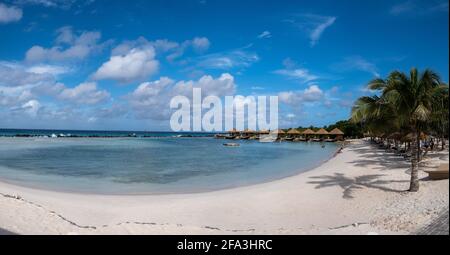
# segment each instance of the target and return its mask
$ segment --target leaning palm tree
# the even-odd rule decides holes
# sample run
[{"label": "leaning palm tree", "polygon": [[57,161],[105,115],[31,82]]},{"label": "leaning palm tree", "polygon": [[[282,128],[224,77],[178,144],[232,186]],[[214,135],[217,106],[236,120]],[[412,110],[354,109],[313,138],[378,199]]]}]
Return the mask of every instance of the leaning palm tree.
[{"label": "leaning palm tree", "polygon": [[[414,140],[412,145],[411,176],[409,191],[419,191],[418,170],[418,162],[420,158],[420,133],[426,129],[427,125],[431,121],[433,108],[434,108],[436,91],[446,86],[441,81],[439,76],[434,72],[428,69],[421,73],[417,69],[413,68],[408,75],[404,73],[397,71],[392,72],[386,79],[379,78],[371,81],[368,85],[369,89],[381,91],[381,96],[374,100],[385,105],[384,110],[389,109],[395,117],[396,126],[408,129],[413,134]],[[374,107],[375,102],[371,102],[364,107],[360,107],[357,102],[354,114],[356,120],[362,116],[369,117],[372,123],[382,124],[380,121],[390,126],[392,123],[385,122],[385,119],[377,117],[376,113],[381,107]]]}]

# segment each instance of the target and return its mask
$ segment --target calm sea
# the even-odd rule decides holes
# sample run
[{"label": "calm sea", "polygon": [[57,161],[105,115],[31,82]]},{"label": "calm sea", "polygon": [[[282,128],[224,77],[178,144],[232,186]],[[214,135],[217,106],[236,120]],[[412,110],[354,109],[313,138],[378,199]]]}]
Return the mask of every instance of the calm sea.
[{"label": "calm sea", "polygon": [[[294,175],[319,165],[324,161],[330,158],[337,148],[337,144],[312,142],[289,142],[261,143],[257,141],[239,140],[233,142],[241,143],[239,147],[227,147],[222,145],[230,140],[215,139],[209,134],[199,133],[195,134],[189,133],[96,131],[21,130],[0,130],[0,180],[13,183],[37,188],[71,192],[109,194],[151,194],[201,192],[259,183]],[[12,137],[18,134],[36,136],[30,137]],[[65,136],[51,139],[52,134]],[[70,135],[81,136],[76,138],[66,136]]]}]

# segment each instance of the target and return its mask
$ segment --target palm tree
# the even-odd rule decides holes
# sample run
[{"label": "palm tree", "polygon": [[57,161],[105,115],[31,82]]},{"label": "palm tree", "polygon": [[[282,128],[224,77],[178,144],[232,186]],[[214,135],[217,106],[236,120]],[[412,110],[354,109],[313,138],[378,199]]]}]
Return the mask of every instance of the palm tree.
[{"label": "palm tree", "polygon": [[430,124],[431,130],[435,135],[441,139],[441,150],[444,150],[445,144],[445,136],[449,131],[448,127],[449,127],[449,118],[443,118],[443,116],[449,116],[449,107],[448,109],[449,101],[449,93],[448,86],[443,85],[436,89],[434,95],[433,94],[434,99],[433,110],[431,118],[432,120]]},{"label": "palm tree", "polygon": [[439,76],[434,72],[428,69],[420,73],[416,68],[412,68],[409,75],[398,71],[394,71],[385,79],[378,78],[371,81],[368,85],[369,89],[376,90],[381,92],[381,96],[365,97],[359,99],[356,103],[352,111],[352,119],[355,121],[365,120],[369,122],[369,129],[391,131],[396,129],[407,130],[413,134],[414,140],[412,145],[411,176],[409,191],[415,192],[419,190],[418,171],[418,162],[420,158],[420,134],[427,129],[427,125],[433,120],[433,111],[443,106],[437,104],[436,95],[442,95],[443,89],[448,86],[442,84]]},{"label": "palm tree", "polygon": [[381,97],[375,95],[370,97],[366,96],[359,98],[355,103],[352,109],[351,121],[358,123],[361,123],[366,131],[369,131],[373,135],[381,136],[399,128],[399,124],[396,120],[396,113],[394,108],[392,104]]}]

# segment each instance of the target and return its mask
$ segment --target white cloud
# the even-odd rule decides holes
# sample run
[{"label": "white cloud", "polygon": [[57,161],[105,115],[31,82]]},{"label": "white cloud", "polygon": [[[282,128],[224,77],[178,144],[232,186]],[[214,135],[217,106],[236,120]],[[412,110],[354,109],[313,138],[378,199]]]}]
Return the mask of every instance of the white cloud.
[{"label": "white cloud", "polygon": [[34,96],[30,91],[29,87],[6,87],[0,86],[0,106],[14,107],[15,106],[23,104],[25,102],[34,98]]},{"label": "white cloud", "polygon": [[8,6],[2,3],[0,3],[0,24],[5,23],[7,23],[19,21],[22,17],[22,10],[19,8],[12,6],[8,7]]},{"label": "white cloud", "polygon": [[289,119],[292,119],[296,117],[296,115],[292,113],[290,113],[285,116]]},{"label": "white cloud", "polygon": [[319,79],[319,77],[310,73],[309,70],[303,68],[300,68],[296,69],[282,69],[274,71],[274,73],[286,76],[290,78],[299,80],[303,83],[305,83]]},{"label": "white cloud", "polygon": [[175,61],[184,55],[186,51],[191,50],[198,54],[204,52],[208,50],[211,44],[208,38],[204,37],[196,37],[191,40],[186,40],[180,43],[166,39],[159,39],[152,41],[150,41],[143,37],[139,37],[138,39],[134,40],[125,41],[116,47],[112,51],[112,55],[122,55],[127,53],[133,48],[144,48],[153,47],[157,55],[167,53],[166,59],[171,62]]},{"label": "white cloud", "polygon": [[92,105],[100,103],[105,101],[109,99],[110,95],[107,91],[103,90],[98,90],[96,82],[85,82],[87,83],[82,83],[77,86],[73,88],[66,88],[62,89],[60,93],[57,96],[58,99],[78,104],[83,104]]},{"label": "white cloud", "polygon": [[209,39],[205,37],[195,37],[195,38],[191,40],[187,40],[178,45],[171,54],[167,56],[167,60],[172,62],[184,55],[186,50],[190,48],[191,48],[197,53],[202,53],[209,49],[210,43]]},{"label": "white cloud", "polygon": [[16,2],[17,4],[30,5],[41,5],[47,7],[56,7],[58,1],[52,0],[17,0]]},{"label": "white cloud", "polygon": [[0,86],[10,87],[21,86],[35,85],[45,83],[54,83],[54,78],[52,74],[46,73],[33,72],[29,71],[26,67],[22,65],[17,63],[11,62],[0,61]]},{"label": "white cloud", "polygon": [[403,13],[411,11],[416,8],[416,6],[412,1],[409,1],[405,2],[399,3],[391,7],[390,12],[390,13],[394,15],[398,15]]},{"label": "white cloud", "polygon": [[[10,108],[10,113],[17,115],[21,115],[26,114],[33,118],[35,118],[38,114],[42,107],[39,101],[35,99],[31,99],[24,102],[18,103]],[[0,103],[2,94],[0,89]]]},{"label": "white cloud", "polygon": [[284,20],[292,24],[299,29],[307,33],[310,40],[311,47],[315,46],[324,32],[327,28],[334,24],[337,18],[333,16],[326,16],[311,14],[302,14],[297,16],[293,19]]},{"label": "white cloud", "polygon": [[57,37],[55,40],[56,43],[62,43],[71,44],[75,42],[76,37],[73,32],[71,27],[69,26],[65,26],[56,30],[57,36]]},{"label": "white cloud", "polygon": [[8,112],[16,115],[24,114],[35,115],[37,112],[39,107],[37,95],[34,92],[35,88],[46,85],[53,85],[55,82],[55,77],[51,74],[47,72],[38,72],[40,71],[33,72],[33,67],[28,67],[16,62],[10,62],[0,61],[0,106],[6,106],[4,107],[0,107],[0,111],[4,113]]},{"label": "white cloud", "polygon": [[153,41],[149,41],[145,38],[141,36],[135,40],[128,40],[123,42],[117,46],[112,50],[111,55],[123,55],[129,52],[131,49],[136,48],[143,48],[152,47],[155,49],[156,53],[162,53],[173,50],[179,47],[179,43],[165,39],[160,39]]},{"label": "white cloud", "polygon": [[298,106],[304,103],[312,102],[316,102],[322,100],[324,95],[323,91],[316,85],[312,85],[307,88],[301,91],[286,91],[278,93],[279,98],[280,102],[293,106]]},{"label": "white cloud", "polygon": [[35,117],[36,117],[38,112],[41,107],[41,104],[36,100],[31,100],[25,103],[21,106],[21,110],[22,110],[29,114],[30,116]]},{"label": "white cloud", "polygon": [[106,102],[111,98],[110,93],[105,90],[98,90],[96,82],[84,82],[72,88],[66,86],[62,83],[49,83],[43,84],[33,87],[30,91],[34,97],[41,96],[49,96],[54,98],[60,101],[65,104],[66,103],[82,105],[94,105]]},{"label": "white cloud", "polygon": [[285,58],[282,63],[283,63],[283,66],[287,69],[293,69],[297,66],[297,62],[288,57],[289,58]]},{"label": "white cloud", "polygon": [[149,44],[153,46],[157,52],[166,52],[176,48],[179,47],[179,43],[165,39],[160,39],[153,41],[149,42]]},{"label": "white cloud", "polygon": [[202,52],[208,50],[208,49],[210,46],[210,41],[205,37],[195,37],[192,41],[192,45],[195,51],[196,50],[198,52]]},{"label": "white cloud", "polygon": [[197,60],[197,66],[208,69],[217,69],[228,70],[233,68],[242,67],[247,67],[258,61],[259,61],[259,56],[255,53],[253,53],[240,49],[230,51],[211,54],[200,57]]},{"label": "white cloud", "polygon": [[303,100],[309,102],[317,101],[322,99],[323,95],[323,91],[316,85],[311,85],[311,86],[304,90],[303,93]]},{"label": "white cloud", "polygon": [[[168,98],[172,94],[166,88],[173,85],[174,81],[167,77],[161,77],[159,80],[148,82],[141,83],[132,93],[127,96],[131,106],[137,111],[138,115],[143,115],[147,109],[151,111],[157,108],[163,108],[164,103],[168,109]],[[160,109],[163,111],[167,111],[167,109]]]},{"label": "white cloud", "polygon": [[421,2],[413,0],[403,2],[393,5],[389,10],[389,14],[396,16],[405,14],[422,15],[432,14],[438,12],[448,12],[449,8],[449,4],[447,0],[439,1],[425,1]]},{"label": "white cloud", "polygon": [[228,73],[224,73],[216,79],[209,75],[205,75],[201,77],[198,81],[180,81],[175,84],[174,88],[174,92],[187,96],[190,96],[194,87],[202,88],[202,94],[205,96],[213,95],[219,97],[227,95],[231,95],[235,93],[235,88],[234,77]]},{"label": "white cloud", "polygon": [[48,65],[43,64],[41,65],[37,65],[26,68],[27,72],[38,74],[49,74],[55,76],[56,76],[67,73],[71,71],[70,69],[64,66]]},{"label": "white cloud", "polygon": [[337,71],[351,71],[355,70],[367,72],[372,74],[373,76],[377,77],[381,76],[379,75],[377,66],[374,63],[370,62],[362,57],[355,55],[357,56],[352,56],[344,58],[345,59],[341,62],[333,64],[331,67]]},{"label": "white cloud", "polygon": [[336,18],[337,17],[326,17],[323,21],[323,22],[319,24],[316,28],[314,28],[310,35],[310,36],[311,42],[310,40],[311,46],[313,46],[317,43],[325,29],[332,25],[335,22]]},{"label": "white cloud", "polygon": [[86,6],[90,4],[96,0],[14,0],[14,2],[18,5],[32,5],[46,7],[55,8],[66,9],[64,10],[70,9],[75,3],[77,7],[81,7]]},{"label": "white cloud", "polygon": [[169,103],[172,97],[180,95],[192,98],[192,88],[202,88],[202,96],[207,97],[205,96],[213,95],[221,97],[227,95],[233,95],[235,92],[236,86],[234,82],[234,77],[228,73],[224,73],[220,77],[215,78],[206,74],[196,81],[192,80],[184,81],[185,80],[175,81],[167,77],[162,77],[158,80],[149,82],[145,82],[141,84],[131,93],[127,97],[128,100],[136,115],[140,118],[166,120],[170,117],[171,111],[169,107]]},{"label": "white cloud", "polygon": [[125,105],[119,104],[112,104],[111,106],[107,107],[98,108],[94,109],[94,116],[96,117],[92,117],[96,120],[99,119],[107,119],[116,118],[122,116],[123,116],[128,113],[128,109]]},{"label": "white cloud", "polygon": [[257,36],[257,38],[262,39],[267,39],[272,37],[271,33],[268,31],[263,31],[262,33]]},{"label": "white cloud", "polygon": [[26,53],[26,62],[33,62],[56,61],[80,60],[85,58],[95,51],[101,49],[102,45],[98,44],[101,37],[100,32],[94,31],[84,31],[78,34],[74,33],[71,27],[63,27],[57,30],[57,37],[55,41],[56,45],[50,48],[46,48],[36,45],[30,48]]},{"label": "white cloud", "polygon": [[139,80],[143,80],[158,71],[159,63],[155,58],[155,51],[153,47],[149,46],[144,48],[133,48],[123,55],[114,55],[110,57],[109,61],[103,63],[101,67],[94,73],[93,78],[97,80],[108,79],[116,80],[122,83],[127,83]]}]

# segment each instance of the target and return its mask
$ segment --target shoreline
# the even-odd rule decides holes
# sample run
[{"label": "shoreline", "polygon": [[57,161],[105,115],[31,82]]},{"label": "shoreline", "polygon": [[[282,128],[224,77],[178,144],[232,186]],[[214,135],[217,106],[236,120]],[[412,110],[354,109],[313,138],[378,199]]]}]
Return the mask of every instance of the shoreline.
[{"label": "shoreline", "polygon": [[257,185],[261,185],[293,177],[307,172],[312,171],[318,168],[322,165],[336,157],[339,153],[340,147],[338,147],[334,153],[329,157],[321,161],[315,166],[314,166],[300,170],[298,172],[288,175],[264,181],[246,184],[240,185],[230,185],[226,187],[217,189],[181,192],[172,192],[150,193],[144,193],[146,192],[138,193],[121,194],[119,193],[94,193],[75,191],[65,190],[61,190],[46,188],[39,187],[38,185],[35,186],[31,184],[25,184],[6,179],[0,177],[0,186],[3,184],[39,191],[45,191],[59,193],[80,195],[84,195],[91,196],[89,195],[112,196],[150,196],[173,195],[182,195],[197,194],[213,192],[236,189],[244,187],[249,187]]},{"label": "shoreline", "polygon": [[[168,195],[191,194],[195,194],[213,192],[233,189],[250,186],[263,184],[288,178],[313,170],[332,159],[337,155],[341,147],[345,147],[345,143],[337,142],[332,144],[337,148],[326,158],[318,161],[317,164],[293,171],[293,173],[277,176],[273,176],[264,180],[260,180],[241,184],[230,184],[217,188],[210,188],[175,191],[172,192],[168,191],[147,191],[123,193],[117,192],[118,193],[108,192],[103,192],[81,191],[74,189],[63,189],[42,187],[43,184],[38,184],[11,179],[0,177],[0,184],[4,183],[14,186],[26,188],[32,190],[71,194],[86,195],[118,196],[151,196]],[[38,137],[9,137],[16,139],[32,139]],[[210,137],[193,137],[193,139],[198,139],[202,138],[207,139],[214,139]],[[257,141],[252,141],[244,140],[244,143],[250,142],[251,143],[257,143]],[[75,139],[90,139],[86,137],[74,138]],[[124,139],[130,139],[130,137],[120,137]],[[175,137],[163,137],[168,139],[172,138],[175,139]],[[70,137],[66,137],[62,139],[70,139]],[[0,135],[0,142],[2,138]]]},{"label": "shoreline", "polygon": [[[0,182],[0,227],[12,232],[22,234],[208,234],[364,234],[376,232],[382,234],[399,234],[412,233],[424,224],[431,220],[444,205],[448,205],[448,180],[436,181],[422,181],[422,188],[417,194],[406,193],[408,176],[404,164],[383,152],[373,148],[365,142],[357,140],[345,147],[343,151],[311,170],[288,177],[268,182],[222,190],[185,194],[143,195],[90,195],[38,190]],[[383,166],[386,162],[366,162],[362,166],[363,160],[379,155],[393,160],[391,166]]]}]

